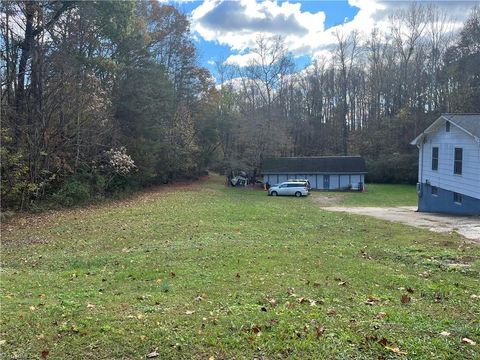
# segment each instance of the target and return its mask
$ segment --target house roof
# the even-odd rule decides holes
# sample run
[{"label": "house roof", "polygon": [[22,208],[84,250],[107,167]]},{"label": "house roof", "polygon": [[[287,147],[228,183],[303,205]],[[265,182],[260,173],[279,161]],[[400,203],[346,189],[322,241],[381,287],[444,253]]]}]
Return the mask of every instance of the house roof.
[{"label": "house roof", "polygon": [[422,138],[427,134],[435,131],[442,125],[447,121],[456,126],[463,131],[474,138],[478,142],[480,142],[480,113],[476,113],[474,114],[443,114],[436,120],[411,142],[412,145],[417,145]]},{"label": "house roof", "polygon": [[335,174],[346,173],[350,174],[357,173],[366,173],[366,168],[364,159],[359,156],[328,156],[324,157],[294,157],[272,158],[264,160],[262,168],[262,174],[277,174],[281,173],[290,174],[304,174],[327,173]]}]

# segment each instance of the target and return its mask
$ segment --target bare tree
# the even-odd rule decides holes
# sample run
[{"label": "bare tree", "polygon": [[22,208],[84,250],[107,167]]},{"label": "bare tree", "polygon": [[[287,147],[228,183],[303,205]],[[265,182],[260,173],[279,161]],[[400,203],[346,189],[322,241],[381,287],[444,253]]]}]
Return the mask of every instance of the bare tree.
[{"label": "bare tree", "polygon": [[340,105],[339,118],[341,122],[342,135],[342,153],[347,156],[348,152],[348,134],[349,122],[353,121],[353,119],[348,120],[348,83],[351,76],[355,61],[360,51],[359,44],[359,35],[357,31],[353,31],[347,35],[338,29],[335,32],[335,36],[337,41],[334,59],[336,65],[339,71],[340,93]]}]

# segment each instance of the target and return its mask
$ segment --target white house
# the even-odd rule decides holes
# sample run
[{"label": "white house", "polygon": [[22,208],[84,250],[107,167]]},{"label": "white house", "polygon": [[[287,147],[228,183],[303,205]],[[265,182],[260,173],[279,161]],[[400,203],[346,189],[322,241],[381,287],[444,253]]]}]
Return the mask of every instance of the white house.
[{"label": "white house", "polygon": [[443,114],[415,139],[410,143],[417,146],[419,150],[419,169],[417,189],[418,197],[418,210],[425,212],[438,212],[467,215],[480,215],[480,114]]},{"label": "white house", "polygon": [[362,190],[366,171],[365,160],[359,156],[326,156],[324,157],[287,157],[266,159],[263,164],[262,169],[262,173],[265,183],[276,184],[292,179],[308,179],[312,189],[333,190]]}]

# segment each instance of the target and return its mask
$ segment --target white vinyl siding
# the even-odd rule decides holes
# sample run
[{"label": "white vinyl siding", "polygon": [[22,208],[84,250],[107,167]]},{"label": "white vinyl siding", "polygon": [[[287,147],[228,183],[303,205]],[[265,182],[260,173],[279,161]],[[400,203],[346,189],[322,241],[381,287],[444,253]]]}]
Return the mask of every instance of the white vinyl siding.
[{"label": "white vinyl siding", "polygon": [[357,188],[359,182],[363,182],[360,175],[351,175],[351,183],[353,188]]},{"label": "white vinyl siding", "polygon": [[340,178],[340,188],[346,188],[350,185],[351,185],[349,176],[347,175],[341,175]]},{"label": "white vinyl siding", "polygon": [[[471,136],[467,134],[452,123],[449,133],[445,131],[445,126],[440,126],[436,132],[427,135],[427,141],[420,147],[419,180],[424,183],[428,180],[432,186],[436,186],[443,189],[455,192],[476,198],[480,198],[480,144]],[[463,148],[462,165],[462,175],[454,174],[454,164],[455,148]],[[432,147],[439,147],[438,162],[438,170],[433,172],[431,168],[432,151]]]},{"label": "white vinyl siding", "polygon": [[330,175],[329,189],[338,189],[339,187],[339,176],[337,175]]}]

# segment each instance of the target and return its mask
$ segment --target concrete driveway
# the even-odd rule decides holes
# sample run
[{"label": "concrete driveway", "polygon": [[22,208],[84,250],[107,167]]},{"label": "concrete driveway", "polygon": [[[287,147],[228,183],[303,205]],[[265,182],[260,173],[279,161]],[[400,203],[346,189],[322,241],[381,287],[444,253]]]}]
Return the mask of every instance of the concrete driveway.
[{"label": "concrete driveway", "polygon": [[467,217],[430,213],[424,213],[416,212],[417,208],[408,206],[383,208],[379,207],[339,207],[334,206],[330,207],[323,207],[324,210],[351,213],[370,216],[377,218],[394,222],[398,222],[417,227],[427,229],[434,232],[450,232],[455,231],[466,238],[474,241],[480,244],[480,217]]}]

